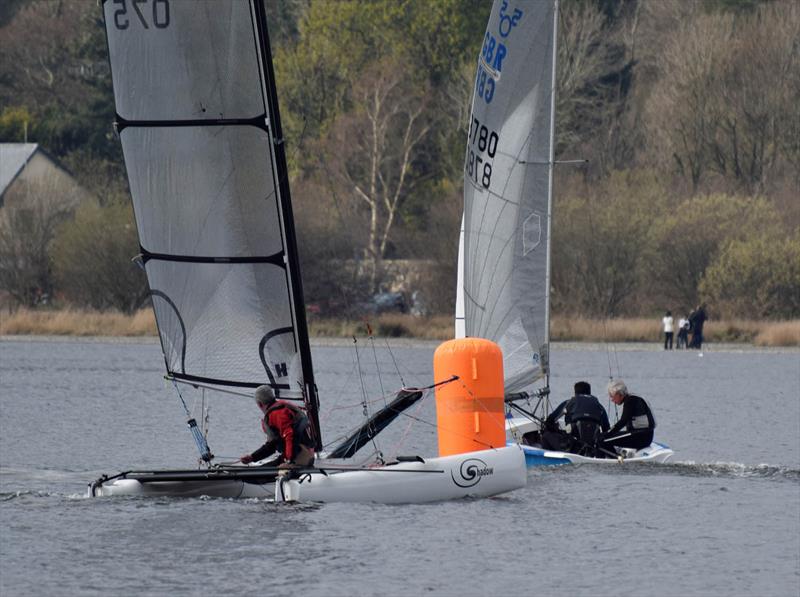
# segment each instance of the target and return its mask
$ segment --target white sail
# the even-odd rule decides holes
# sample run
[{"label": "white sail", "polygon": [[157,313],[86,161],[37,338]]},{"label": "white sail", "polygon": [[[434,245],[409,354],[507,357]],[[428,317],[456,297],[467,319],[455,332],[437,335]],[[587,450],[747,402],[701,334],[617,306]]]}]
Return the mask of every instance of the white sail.
[{"label": "white sail", "polygon": [[[133,200],[141,248],[169,378],[205,387],[273,385],[281,398],[304,397],[318,456],[322,448],[317,401],[306,328],[283,145],[263,0],[105,0],[103,5],[120,136]],[[423,391],[403,391],[329,453],[334,461],[319,459],[298,478],[286,477],[282,468],[215,465],[201,471],[177,469],[122,472],[110,477],[105,474],[89,486],[89,496],[116,495],[260,497],[273,491],[276,500],[338,501],[420,502],[497,494],[526,484],[525,457],[518,445],[424,460],[417,457],[387,463],[379,451],[375,468],[344,463],[408,407],[422,398]],[[213,458],[194,421],[189,419],[203,460],[208,463]]]},{"label": "white sail", "polygon": [[263,6],[256,0],[154,0],[147,2],[104,2],[104,11],[119,131],[133,200],[140,245],[168,373],[174,379],[217,386],[251,387],[270,383],[284,397],[300,397],[313,384],[291,216],[286,175]]},{"label": "white sail", "polygon": [[463,297],[466,336],[489,338],[498,343],[504,352],[505,393],[517,392],[548,373],[550,200],[552,186],[554,87],[557,0],[495,0],[478,62],[465,164],[464,192],[463,281],[458,291]]}]

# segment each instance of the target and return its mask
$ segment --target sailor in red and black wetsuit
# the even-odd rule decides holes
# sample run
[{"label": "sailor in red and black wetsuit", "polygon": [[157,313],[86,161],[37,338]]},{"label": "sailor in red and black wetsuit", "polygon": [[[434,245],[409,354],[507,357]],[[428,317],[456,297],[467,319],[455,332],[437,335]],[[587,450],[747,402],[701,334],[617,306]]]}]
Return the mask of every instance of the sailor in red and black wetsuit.
[{"label": "sailor in red and black wetsuit", "polygon": [[268,437],[267,441],[260,447],[250,454],[246,454],[239,460],[244,464],[261,460],[278,451],[281,456],[269,464],[279,464],[279,468],[290,468],[294,466],[311,466],[315,460],[314,443],[309,432],[309,420],[303,411],[289,402],[277,400],[271,387],[263,385],[255,389],[255,399],[258,406],[264,415],[262,422],[262,428]]},{"label": "sailor in red and black wetsuit", "polygon": [[616,447],[620,448],[625,447],[638,450],[647,447],[652,443],[654,430],[656,424],[651,410],[643,398],[628,393],[628,389],[622,380],[612,380],[608,386],[608,395],[616,405],[623,405],[622,415],[615,425],[604,435],[604,448],[611,450]]}]

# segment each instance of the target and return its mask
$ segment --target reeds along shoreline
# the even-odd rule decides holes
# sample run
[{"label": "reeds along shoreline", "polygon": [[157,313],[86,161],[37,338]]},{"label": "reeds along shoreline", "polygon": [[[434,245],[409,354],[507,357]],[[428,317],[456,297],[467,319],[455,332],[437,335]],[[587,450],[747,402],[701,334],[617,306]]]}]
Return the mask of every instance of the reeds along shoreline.
[{"label": "reeds along shoreline", "polygon": [[[73,309],[51,310],[35,310],[21,308],[13,312],[3,311],[0,315],[0,335],[113,336],[132,337],[157,335],[152,309],[143,309],[131,315],[113,311],[99,312]],[[445,340],[453,337],[453,318],[445,315],[421,318],[403,314],[385,314],[359,320],[309,318],[310,335],[320,337],[339,337],[364,336],[370,333],[379,337],[407,337],[432,340]],[[553,316],[551,324],[551,339],[555,341],[600,342],[663,342],[660,318],[593,319],[580,317]],[[704,335],[707,342],[738,342],[767,347],[787,347],[800,346],[800,320],[780,321],[721,320],[707,322]]]}]

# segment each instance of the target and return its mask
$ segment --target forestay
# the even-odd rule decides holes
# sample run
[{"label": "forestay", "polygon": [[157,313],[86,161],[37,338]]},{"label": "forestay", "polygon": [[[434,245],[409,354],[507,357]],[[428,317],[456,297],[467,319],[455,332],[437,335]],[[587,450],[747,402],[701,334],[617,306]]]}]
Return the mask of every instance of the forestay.
[{"label": "forestay", "polygon": [[315,401],[285,164],[263,3],[245,0],[147,0],[140,2],[117,0],[104,2],[105,17],[119,131],[133,199],[143,262],[149,283],[168,374],[175,379],[211,385],[250,388],[267,383],[280,390],[281,397],[301,397]]},{"label": "forestay", "polygon": [[495,0],[478,63],[465,165],[463,263],[460,269],[466,335],[491,339],[499,344],[504,354],[506,393],[518,391],[548,373],[549,248],[550,204],[553,155],[552,146],[556,0],[531,2],[508,0]]}]

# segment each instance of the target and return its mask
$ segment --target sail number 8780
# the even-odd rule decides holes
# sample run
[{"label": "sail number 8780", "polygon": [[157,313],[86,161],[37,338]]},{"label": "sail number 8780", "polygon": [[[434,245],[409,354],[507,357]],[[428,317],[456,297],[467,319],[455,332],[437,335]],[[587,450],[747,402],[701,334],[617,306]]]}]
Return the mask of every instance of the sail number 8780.
[{"label": "sail number 8780", "polygon": [[473,118],[469,135],[470,145],[465,170],[469,177],[477,184],[481,184],[484,188],[488,189],[491,183],[492,165],[486,158],[480,155],[485,153],[490,159],[495,156],[499,139],[498,134],[480,123],[477,118]]}]

